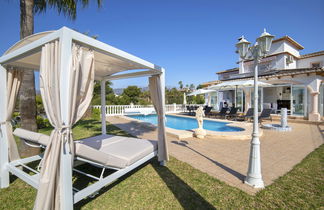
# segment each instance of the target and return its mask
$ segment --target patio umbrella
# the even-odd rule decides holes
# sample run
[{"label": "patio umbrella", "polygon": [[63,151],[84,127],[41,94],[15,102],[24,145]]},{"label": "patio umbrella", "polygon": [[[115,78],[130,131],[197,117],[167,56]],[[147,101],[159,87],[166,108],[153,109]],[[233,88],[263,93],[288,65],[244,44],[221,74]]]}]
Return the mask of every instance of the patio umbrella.
[{"label": "patio umbrella", "polygon": [[[209,87],[208,89],[213,90],[229,88],[237,88],[246,87],[250,87],[254,86],[254,80],[239,80],[237,81],[229,81],[225,82],[215,85]],[[271,84],[263,82],[258,81],[258,86],[263,87],[268,86],[272,86]]]},{"label": "patio umbrella", "polygon": [[191,92],[193,93],[188,94],[188,96],[196,95],[200,94],[204,94],[212,92],[216,92],[216,90],[206,89],[198,89],[198,90]]},{"label": "patio umbrella", "polygon": [[183,97],[183,104],[187,104],[186,95],[184,92]]},{"label": "patio umbrella", "polygon": [[[254,85],[254,80],[238,80],[236,81],[229,81],[225,82],[215,85],[209,87],[208,89],[213,90],[225,89],[229,88],[235,88],[235,95],[234,99],[235,107],[236,105],[236,100],[237,92],[237,88],[249,87],[253,87]],[[258,86],[261,87],[272,86],[271,84],[259,81],[258,82]]]}]

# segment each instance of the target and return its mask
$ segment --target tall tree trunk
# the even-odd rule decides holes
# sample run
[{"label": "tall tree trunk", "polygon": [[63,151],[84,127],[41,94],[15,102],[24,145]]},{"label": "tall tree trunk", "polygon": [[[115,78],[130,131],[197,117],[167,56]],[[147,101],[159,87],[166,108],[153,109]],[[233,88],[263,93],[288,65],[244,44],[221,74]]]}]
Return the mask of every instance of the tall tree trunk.
[{"label": "tall tree trunk", "polygon": [[[24,73],[22,82],[20,90],[20,95],[19,108],[21,119],[21,127],[25,129],[33,131],[37,131],[36,114],[37,116],[35,83],[34,72],[33,70],[25,70]],[[34,4],[34,0],[20,0],[20,38],[22,39],[34,33],[34,14],[33,10]],[[26,145],[24,141],[21,141],[19,147],[20,152],[21,156],[31,156],[39,153],[39,148],[29,147],[31,146]]]}]

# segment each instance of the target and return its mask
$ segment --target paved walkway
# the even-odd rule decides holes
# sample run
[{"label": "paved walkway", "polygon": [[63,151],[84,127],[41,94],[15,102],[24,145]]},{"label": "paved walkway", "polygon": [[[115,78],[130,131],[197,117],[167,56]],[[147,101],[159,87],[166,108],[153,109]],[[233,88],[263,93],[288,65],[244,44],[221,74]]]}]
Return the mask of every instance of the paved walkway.
[{"label": "paved walkway", "polygon": [[[248,193],[252,194],[258,191],[243,183],[247,170],[250,144],[250,140],[233,140],[201,139],[191,138],[180,141],[175,139],[174,137],[168,136],[169,148],[170,155],[182,161],[186,162],[196,168],[214,177],[231,185],[239,188]],[[289,171],[298,163],[316,148],[323,144],[324,140],[324,124],[319,125],[295,123],[289,123],[293,130],[290,132],[281,132],[268,130],[264,130],[263,136],[260,139],[261,145],[262,172],[265,185],[270,185],[276,179]],[[107,117],[108,121],[129,133],[138,137],[148,139],[156,139],[156,130],[142,125],[137,122],[124,119],[117,117]]]}]

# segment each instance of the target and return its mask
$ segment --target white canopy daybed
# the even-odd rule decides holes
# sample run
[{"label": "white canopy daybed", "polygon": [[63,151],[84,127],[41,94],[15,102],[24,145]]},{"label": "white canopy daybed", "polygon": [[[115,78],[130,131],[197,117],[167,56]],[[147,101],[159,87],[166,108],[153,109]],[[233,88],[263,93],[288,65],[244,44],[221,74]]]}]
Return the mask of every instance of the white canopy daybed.
[{"label": "white canopy daybed", "polygon": [[[0,59],[0,188],[9,187],[9,173],[13,174],[34,187],[38,190],[34,209],[73,209],[73,204],[92,194],[157,155],[161,165],[165,165],[168,158],[165,129],[164,90],[164,69],[151,63],[134,56],[87,36],[64,27],[56,31],[44,32],[30,36],[18,42],[5,53]],[[106,134],[105,97],[105,81],[119,79],[136,77],[148,76],[151,96],[159,121],[157,142],[132,138],[113,136]],[[54,129],[49,136],[21,129],[15,129],[14,135],[39,144],[46,148],[44,154],[22,159],[19,157],[10,122],[24,69],[40,69],[40,88],[45,110],[48,118]],[[93,92],[94,79],[101,81],[102,129],[102,135],[73,142],[72,127],[83,115],[90,104]],[[84,161],[104,169],[100,177],[96,177],[74,169],[73,170],[73,160]],[[73,189],[72,176],[72,170],[94,178],[97,182],[81,190]],[[41,159],[40,172],[27,166],[27,164]],[[104,177],[103,173],[106,168],[115,170],[112,174]],[[35,174],[33,176],[21,170],[21,166]],[[120,72],[136,69],[135,72],[121,74]]]}]

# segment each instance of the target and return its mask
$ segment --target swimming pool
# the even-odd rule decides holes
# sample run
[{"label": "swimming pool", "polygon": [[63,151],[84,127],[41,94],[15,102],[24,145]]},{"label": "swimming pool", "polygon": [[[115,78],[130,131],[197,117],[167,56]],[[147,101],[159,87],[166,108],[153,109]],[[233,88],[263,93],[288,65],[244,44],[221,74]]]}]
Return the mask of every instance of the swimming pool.
[{"label": "swimming pool", "polygon": [[[167,120],[166,121],[166,127],[172,128],[180,130],[190,130],[195,129],[198,127],[197,120],[193,118],[183,117],[178,116],[166,115]],[[204,129],[213,131],[230,132],[242,131],[245,129],[238,127],[233,127],[226,125],[230,123],[208,120],[204,120],[203,127]],[[156,125],[157,125],[157,115],[128,115],[127,117],[133,118],[139,120],[150,123]]]}]

